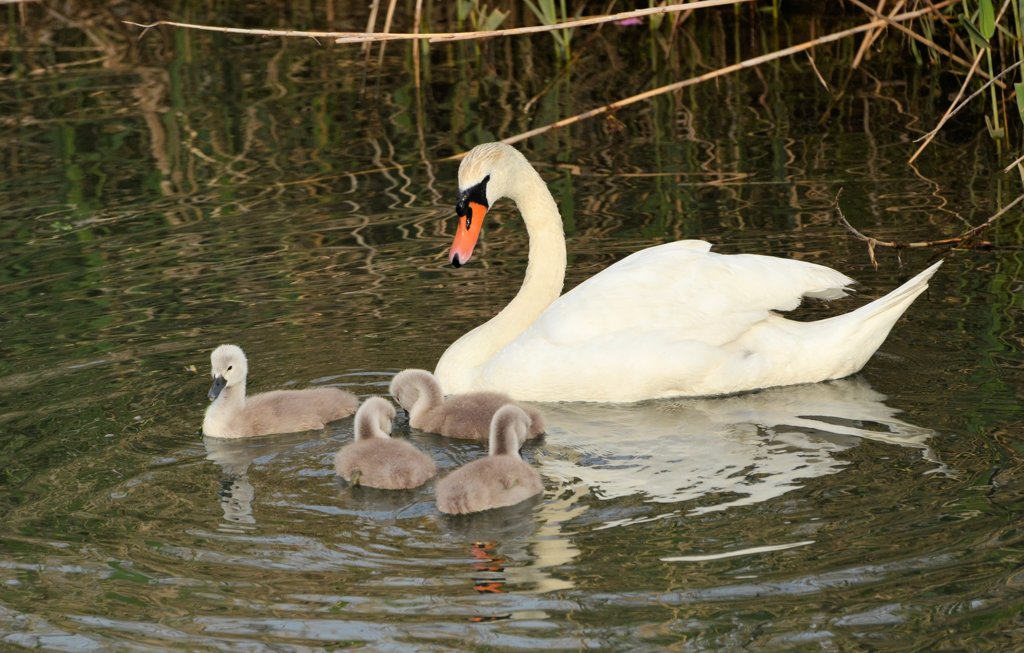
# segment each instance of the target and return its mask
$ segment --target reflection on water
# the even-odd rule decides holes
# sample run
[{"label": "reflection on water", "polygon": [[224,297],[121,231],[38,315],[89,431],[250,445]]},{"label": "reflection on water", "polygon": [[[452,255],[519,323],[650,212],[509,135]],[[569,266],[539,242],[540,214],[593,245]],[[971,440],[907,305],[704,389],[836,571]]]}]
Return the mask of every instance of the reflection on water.
[{"label": "reflection on water", "polygon": [[[861,377],[816,384],[778,388],[721,398],[662,401],[634,405],[552,404],[543,406],[549,426],[549,445],[541,457],[544,475],[564,481],[580,479],[602,500],[639,494],[648,502],[672,503],[693,502],[687,512],[696,514],[767,501],[801,486],[801,481],[836,473],[848,464],[838,455],[857,444],[859,438],[915,449],[939,471],[946,470],[928,444],[934,432],[896,418],[898,411],[884,404],[885,397],[871,388]],[[632,523],[635,518],[626,517],[605,523],[609,526]],[[635,519],[652,519],[648,514]]]},{"label": "reflection on water", "polygon": [[259,460],[261,464],[269,464],[275,455],[292,448],[297,444],[309,439],[308,434],[300,433],[251,438],[231,439],[204,437],[203,442],[207,453],[206,458],[220,466],[222,473],[218,495],[224,518],[229,524],[224,525],[224,529],[233,530],[244,529],[246,525],[255,524],[256,520],[253,511],[253,501],[255,497],[255,489],[248,477],[248,470],[254,461]]},{"label": "reflection on water", "polygon": [[[273,502],[338,517],[348,516],[373,531],[380,523],[405,524],[397,531],[415,540],[418,529],[414,524],[426,518],[451,542],[468,542],[472,561],[462,575],[480,593],[505,593],[507,583],[520,592],[545,593],[573,589],[573,583],[557,573],[572,565],[581,552],[571,536],[579,517],[598,530],[688,515],[693,516],[770,501],[802,487],[815,478],[836,474],[850,464],[841,455],[865,440],[914,450],[928,465],[924,473],[948,472],[928,443],[935,432],[899,419],[895,409],[861,377],[824,383],[773,389],[721,398],[668,400],[633,405],[572,403],[539,405],[550,425],[546,438],[524,450],[525,456],[539,466],[549,488],[545,496],[508,509],[455,518],[441,515],[434,509],[432,483],[419,490],[390,492],[354,487],[333,478],[335,500],[305,496],[296,504],[279,496]],[[220,466],[218,499],[225,523],[217,531],[243,535],[258,522],[253,506],[258,494],[274,491],[249,478],[250,467],[294,469],[297,447],[316,453],[326,467],[314,471],[304,466],[299,474],[329,477],[332,453],[339,445],[338,439],[310,439],[309,433],[236,440],[205,438],[206,459]],[[479,446],[421,434],[416,444],[432,456],[442,474],[485,453]],[[780,550],[809,541],[666,559],[671,560],[711,560]],[[308,551],[300,558],[288,553],[274,564],[333,567],[328,550],[323,558]],[[588,496],[613,507],[589,507],[601,520],[588,516]],[[350,423],[334,435],[351,439]],[[642,500],[619,506],[611,501],[631,497]],[[409,428],[400,416],[395,435]],[[360,564],[372,564],[377,555],[366,555]],[[274,474],[261,473],[272,484]]]},{"label": "reflection on water", "polygon": [[[1022,280],[1019,220],[989,232],[994,251],[956,251],[858,379],[715,399],[653,402],[634,406],[544,405],[552,432],[523,455],[544,472],[546,495],[513,509],[453,520],[436,512],[432,483],[411,493],[380,493],[346,487],[333,475],[332,456],[352,436],[350,420],[321,432],[238,441],[201,440],[208,351],[219,342],[239,342],[260,365],[253,391],[342,378],[360,396],[383,393],[396,369],[432,366],[449,343],[502,308],[522,281],[526,234],[510,205],[489,212],[480,264],[456,271],[446,267],[457,166],[443,157],[656,85],[677,81],[774,46],[775,27],[729,10],[687,19],[669,41],[649,26],[578,30],[569,69],[550,59],[550,36],[457,45],[431,44],[419,90],[411,87],[406,48],[390,46],[381,74],[354,49],[304,41],[151,30],[141,42],[120,14],[172,11],[169,3],[64,3],[59,17],[46,2],[11,5],[0,119],[9,133],[0,185],[0,647],[74,651],[316,651],[331,649],[861,650],[880,647],[1015,650],[1020,644],[1023,465],[1020,453]],[[832,203],[842,185],[844,210],[856,226],[877,237],[911,241],[954,235],[1014,196],[986,137],[946,130],[913,170],[905,164],[914,130],[937,122],[953,89],[882,40],[854,73],[840,63],[852,41],[821,45],[815,59],[824,80],[847,80],[849,93],[826,88],[794,59],[619,110],[614,132],[601,119],[543,135],[523,144],[560,203],[569,243],[568,287],[636,249],[673,239],[707,237],[719,251],[773,254],[830,264],[858,279],[863,296],[877,296],[896,285],[900,267],[890,252],[879,252],[879,270],[836,223]],[[365,24],[367,2],[345,12],[328,3],[282,3],[281,23],[300,28]],[[432,455],[442,473],[483,454],[480,446],[413,432],[403,422],[395,431]],[[177,3],[213,24],[253,24],[262,14],[253,3]],[[784,23],[800,41],[831,29],[824,14]],[[844,308],[807,308],[809,318]],[[667,55],[648,67],[650,51]]]}]

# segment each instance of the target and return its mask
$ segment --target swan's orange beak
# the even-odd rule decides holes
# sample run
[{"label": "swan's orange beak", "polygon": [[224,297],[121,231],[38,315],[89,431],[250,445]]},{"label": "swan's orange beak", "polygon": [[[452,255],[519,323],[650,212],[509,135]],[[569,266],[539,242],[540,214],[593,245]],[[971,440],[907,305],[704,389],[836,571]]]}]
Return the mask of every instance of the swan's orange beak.
[{"label": "swan's orange beak", "polygon": [[459,217],[456,233],[449,254],[449,261],[455,267],[460,267],[469,261],[480,234],[484,217],[488,209],[486,205],[469,200],[465,205],[465,210],[457,210]]}]

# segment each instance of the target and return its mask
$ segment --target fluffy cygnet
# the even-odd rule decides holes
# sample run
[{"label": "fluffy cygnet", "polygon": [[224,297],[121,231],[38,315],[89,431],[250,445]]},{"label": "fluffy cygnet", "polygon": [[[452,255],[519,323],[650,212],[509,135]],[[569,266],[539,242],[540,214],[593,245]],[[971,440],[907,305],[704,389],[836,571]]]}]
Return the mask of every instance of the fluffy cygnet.
[{"label": "fluffy cygnet", "polygon": [[384,489],[408,489],[420,486],[436,474],[436,468],[432,459],[407,441],[391,439],[390,435],[396,411],[393,405],[382,397],[371,397],[366,399],[355,415],[355,440],[338,451],[335,460],[335,469],[338,475],[355,485]]},{"label": "fluffy cygnet", "polygon": [[[410,426],[423,431],[456,438],[484,441],[488,438],[493,417],[498,409],[507,404],[516,404],[507,394],[491,392],[474,392],[451,396],[445,399],[441,386],[432,373],[420,369],[408,369],[396,374],[390,385],[390,392],[397,402],[408,412]],[[527,438],[533,438],[544,432],[545,426],[541,413],[533,407],[520,406],[531,417]]]},{"label": "fluffy cygnet", "polygon": [[233,438],[321,429],[329,422],[349,416],[357,409],[358,399],[352,394],[336,388],[314,388],[299,390],[281,390],[246,396],[247,360],[243,350],[235,345],[221,345],[211,353],[211,374],[214,380],[208,395],[212,402],[206,411],[203,426],[204,436]]},{"label": "fluffy cygnet", "polygon": [[436,489],[436,501],[439,511],[450,514],[465,514],[514,505],[542,492],[543,486],[539,473],[520,458],[519,449],[529,433],[530,418],[521,408],[513,404],[508,404],[499,409],[494,415],[490,428],[488,457],[470,462],[454,471],[438,482]]}]

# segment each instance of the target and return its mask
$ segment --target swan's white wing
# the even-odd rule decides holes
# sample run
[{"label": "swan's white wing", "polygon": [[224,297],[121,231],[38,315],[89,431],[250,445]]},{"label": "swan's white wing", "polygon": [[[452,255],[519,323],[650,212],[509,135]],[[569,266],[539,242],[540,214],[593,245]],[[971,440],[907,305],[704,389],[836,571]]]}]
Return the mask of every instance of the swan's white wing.
[{"label": "swan's white wing", "polygon": [[722,255],[710,251],[710,243],[690,240],[674,242],[636,252],[582,283],[555,301],[520,338],[541,338],[559,347],[579,345],[624,335],[634,342],[646,336],[658,336],[672,340],[691,340],[712,346],[719,346],[735,340],[772,311],[785,311],[795,309],[805,296],[829,299],[841,297],[852,279],[830,268],[802,261],[750,254]]},{"label": "swan's white wing", "polygon": [[[646,398],[687,394],[719,394],[733,387],[753,387],[767,374],[778,384],[793,382],[785,375],[786,357],[801,348],[800,323],[784,321],[771,312],[796,308],[804,296],[838,297],[852,280],[829,268],[806,262],[755,255],[721,255],[710,251],[710,245],[701,241],[681,241],[639,251],[584,282],[554,302],[532,325],[496,354],[479,371],[483,388],[500,388],[522,399],[558,398],[564,400],[631,401]],[[766,329],[770,331],[769,346],[761,342]]]}]

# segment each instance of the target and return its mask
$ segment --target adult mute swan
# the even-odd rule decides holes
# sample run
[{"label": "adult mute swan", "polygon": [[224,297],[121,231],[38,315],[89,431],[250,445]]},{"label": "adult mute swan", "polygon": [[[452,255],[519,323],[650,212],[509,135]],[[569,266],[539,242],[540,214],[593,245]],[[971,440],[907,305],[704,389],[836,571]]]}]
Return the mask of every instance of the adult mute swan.
[{"label": "adult mute swan", "polygon": [[[424,431],[454,438],[468,439],[486,442],[489,436],[491,421],[496,411],[503,406],[513,402],[509,396],[503,393],[487,392],[473,392],[450,396],[445,400],[442,388],[434,376],[429,371],[418,369],[407,369],[394,376],[388,389],[395,399],[409,414],[409,426]],[[535,407],[521,406],[531,419],[527,438],[535,438],[545,431],[545,425],[541,413]]]},{"label": "adult mute swan", "polygon": [[513,404],[507,404],[498,410],[492,418],[489,433],[489,453],[487,457],[470,462],[449,474],[439,481],[436,488],[436,500],[439,511],[449,514],[464,514],[515,505],[544,491],[539,472],[520,458],[519,450],[529,435],[530,418],[521,408]]},{"label": "adult mute swan", "polygon": [[852,279],[827,267],[802,261],[750,254],[724,255],[712,252],[710,243],[698,240],[677,241],[637,251],[560,296],[566,267],[566,247],[559,211],[543,180],[521,153],[506,144],[492,143],[475,146],[459,165],[458,226],[448,258],[456,268],[469,262],[487,210],[503,196],[515,201],[529,232],[528,265],[520,291],[502,311],[449,346],[436,365],[435,375],[448,393],[485,390],[503,392],[518,400],[628,402],[662,397],[719,395],[767,387],[822,381],[847,376],[861,369],[887,336],[895,321],[926,288],[941,260],[885,296],[848,313],[812,322],[789,321],[774,312],[795,309],[804,297],[832,300],[843,296]]},{"label": "adult mute swan", "polygon": [[346,417],[355,412],[359,402],[353,394],[336,388],[318,388],[272,391],[246,397],[246,387],[248,364],[243,349],[235,345],[219,345],[211,354],[211,374],[213,382],[208,394],[211,404],[206,411],[202,429],[205,436],[229,438],[296,432],[323,428],[329,422]]}]

